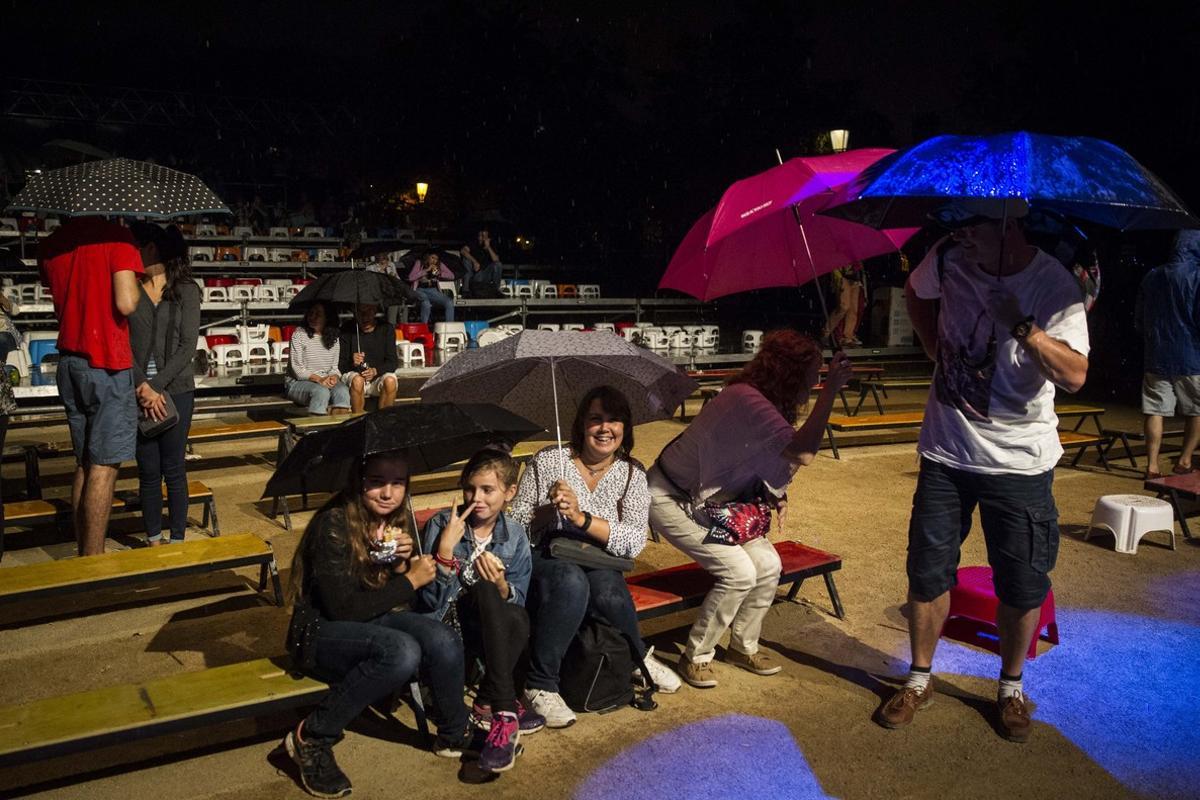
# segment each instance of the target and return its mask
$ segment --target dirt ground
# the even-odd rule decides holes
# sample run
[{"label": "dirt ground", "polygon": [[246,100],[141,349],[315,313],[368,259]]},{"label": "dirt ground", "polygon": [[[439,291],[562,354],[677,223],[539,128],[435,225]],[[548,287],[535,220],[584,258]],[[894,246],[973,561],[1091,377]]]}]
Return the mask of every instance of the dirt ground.
[{"label": "dirt ground", "polygon": [[[1200,778],[1196,655],[1200,642],[1200,548],[1180,538],[1177,552],[1166,548],[1166,534],[1148,535],[1135,556],[1114,553],[1111,535],[1082,539],[1095,499],[1104,494],[1141,492],[1140,474],[1128,468],[1059,468],[1055,481],[1063,536],[1054,581],[1062,642],[1043,645],[1026,670],[1026,688],[1037,706],[1035,735],[1025,746],[1002,741],[990,723],[999,659],[984,650],[944,641],[935,664],[938,701],[907,730],[887,731],[870,721],[872,713],[908,668],[903,614],[905,537],[917,465],[912,443],[844,448],[839,462],[825,452],[793,482],[788,523],[772,539],[795,539],[842,555],[845,567],[835,575],[847,617],[838,621],[820,580],[806,582],[796,604],[780,599],[765,621],[764,642],[786,665],[783,674],[765,679],[717,663],[719,687],[660,696],[660,709],[647,714],[629,708],[604,716],[585,715],[570,729],[530,735],[515,770],[482,785],[469,768],[418,748],[411,713],[360,719],[336,752],[359,797],[488,798],[711,797],[1063,797],[1196,796]],[[54,606],[8,605],[0,618],[0,705],[232,663],[280,653],[288,615],[254,592],[254,571],[190,577],[54,600]],[[111,799],[165,795],[173,800],[304,797],[290,770],[271,753],[297,713],[286,713],[0,770],[0,796]],[[266,516],[257,496],[271,471],[273,441],[204,446],[189,469],[216,492],[223,533],[252,532],[272,541],[284,572],[309,513],[294,514],[297,532],[288,533]],[[67,555],[72,549],[51,531],[10,534],[4,567]],[[694,611],[646,623],[643,630],[666,662],[675,662]],[[649,465],[681,423],[663,421],[638,428],[636,455]],[[638,572],[681,563],[686,559],[669,545],[649,543],[637,563]],[[139,545],[137,519],[114,525],[113,548]],[[962,564],[986,563],[982,537],[976,529],[964,546]],[[1141,420],[1130,410],[1110,409],[1105,425],[1134,427]],[[45,431],[15,430],[8,443],[57,437]],[[46,483],[61,494],[67,479],[48,461]],[[418,497],[418,507],[446,504],[451,493]],[[13,465],[5,485],[19,482],[19,465]]]}]

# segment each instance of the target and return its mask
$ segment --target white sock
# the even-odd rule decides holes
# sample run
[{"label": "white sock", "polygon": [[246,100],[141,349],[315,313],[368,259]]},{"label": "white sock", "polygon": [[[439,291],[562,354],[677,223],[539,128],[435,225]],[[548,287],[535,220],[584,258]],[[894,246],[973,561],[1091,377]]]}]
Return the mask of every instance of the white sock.
[{"label": "white sock", "polygon": [[931,680],[931,670],[927,669],[921,670],[917,668],[911,668],[905,687],[923,691],[927,688]]},{"label": "white sock", "polygon": [[1015,677],[1007,676],[1002,673],[999,682],[998,699],[1001,703],[1014,695],[1023,695],[1023,683],[1021,674]]}]

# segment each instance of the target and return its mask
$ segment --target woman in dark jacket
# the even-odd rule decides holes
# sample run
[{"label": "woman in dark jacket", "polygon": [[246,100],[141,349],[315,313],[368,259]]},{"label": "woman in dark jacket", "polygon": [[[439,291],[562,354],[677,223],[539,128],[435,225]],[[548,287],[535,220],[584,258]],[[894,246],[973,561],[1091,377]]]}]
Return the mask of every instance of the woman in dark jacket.
[{"label": "woman in dark jacket", "polygon": [[141,283],[139,303],[128,321],[137,396],[142,415],[161,420],[166,414],[166,395],[170,395],[178,414],[178,423],[152,439],[139,434],[136,452],[139,475],[139,492],[148,544],[154,546],[164,543],[162,528],[162,482],[166,480],[171,542],[183,542],[187,521],[188,496],[185,451],[194,405],[195,386],[192,367],[199,331],[201,291],[191,277],[186,244],[176,226],[164,228],[152,223],[136,223],[130,228],[140,248],[145,270]]},{"label": "woman in dark jacket", "polygon": [[460,757],[469,742],[468,715],[463,701],[464,667],[462,642],[450,627],[430,617],[406,610],[418,590],[433,581],[437,570],[431,555],[412,557],[414,538],[404,521],[409,469],[404,459],[393,452],[371,455],[357,470],[348,485],[312,518],[296,550],[291,571],[295,605],[289,636],[289,650],[300,669],[330,684],[330,691],[282,744],[299,767],[304,788],[319,797],[340,797],[350,792],[350,782],[334,761],[332,749],[342,738],[344,728],[370,704],[403,688],[418,674],[433,696],[432,717],[439,730],[433,751],[441,757]]}]

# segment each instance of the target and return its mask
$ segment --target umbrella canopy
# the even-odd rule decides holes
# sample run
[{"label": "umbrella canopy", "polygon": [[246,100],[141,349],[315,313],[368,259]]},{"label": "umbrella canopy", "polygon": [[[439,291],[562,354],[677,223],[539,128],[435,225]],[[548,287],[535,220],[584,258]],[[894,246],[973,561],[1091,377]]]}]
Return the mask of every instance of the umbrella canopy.
[{"label": "umbrella canopy", "polygon": [[706,301],[730,294],[764,288],[798,286],[841,266],[898,249],[916,229],[880,231],[840,219],[815,215],[835,200],[835,191],[892,150],[872,149],[834,155],[793,159],[763,173],[735,183],[724,194],[717,206],[695,223],[672,258],[658,288],[672,288]]},{"label": "umbrella canopy", "polygon": [[166,219],[191,214],[230,213],[229,208],[198,177],[155,164],[121,158],[88,162],[33,175],[8,208],[17,211],[40,211],[70,215],[141,216],[153,219]]},{"label": "umbrella canopy", "polygon": [[826,213],[880,228],[928,225],[930,213],[952,199],[995,199],[998,205],[1006,198],[1022,198],[1035,210],[1044,210],[1122,230],[1200,227],[1200,223],[1166,184],[1122,150],[1109,142],[1087,137],[1062,137],[1022,132],[982,136],[938,136],[878,161],[848,185]]},{"label": "umbrella canopy", "polygon": [[407,459],[411,474],[428,472],[468,458],[486,445],[497,442],[513,444],[542,432],[542,428],[506,410],[487,404],[422,403],[398,405],[349,420],[334,428],[306,435],[279,465],[264,489],[263,497],[322,491],[337,492],[348,486],[355,465],[370,455],[386,452],[400,453]]},{"label": "umbrella canopy", "polygon": [[419,389],[423,401],[436,401],[454,398],[471,402],[490,401],[543,425],[561,430],[561,419],[572,420],[583,396],[598,385],[610,385],[622,392],[630,403],[634,424],[669,417],[677,406],[697,388],[697,383],[663,357],[636,346],[609,332],[526,331],[487,346],[456,355]]},{"label": "umbrella canopy", "polygon": [[419,299],[408,285],[390,275],[364,269],[348,269],[324,274],[300,291],[290,302],[290,306],[304,306],[316,300],[324,300],[335,303],[356,304],[371,304],[381,307],[399,305],[405,302],[417,303]]}]

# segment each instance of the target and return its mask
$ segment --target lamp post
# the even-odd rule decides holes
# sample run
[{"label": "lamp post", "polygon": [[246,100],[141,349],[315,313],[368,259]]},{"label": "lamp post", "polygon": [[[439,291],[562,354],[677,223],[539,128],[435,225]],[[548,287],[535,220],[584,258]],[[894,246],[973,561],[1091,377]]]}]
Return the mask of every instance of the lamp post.
[{"label": "lamp post", "polygon": [[427,182],[417,182],[416,185],[417,198],[419,203],[423,203],[425,200],[429,186]]},{"label": "lamp post", "polygon": [[849,131],[845,129],[833,129],[829,133],[832,150],[835,153],[846,152],[849,141]]}]

